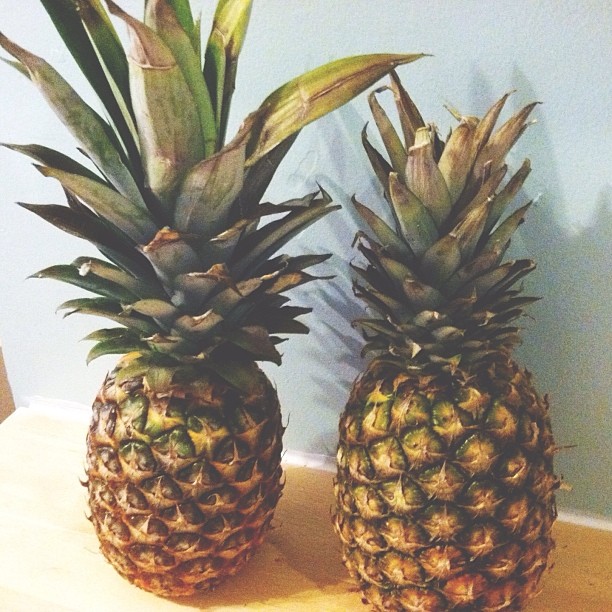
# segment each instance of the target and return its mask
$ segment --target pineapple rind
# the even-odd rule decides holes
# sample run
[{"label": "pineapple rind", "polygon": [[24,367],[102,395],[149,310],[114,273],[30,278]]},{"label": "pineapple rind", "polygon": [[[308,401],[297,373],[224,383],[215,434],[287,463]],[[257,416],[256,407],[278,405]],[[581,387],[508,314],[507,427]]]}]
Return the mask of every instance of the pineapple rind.
[{"label": "pineapple rind", "polygon": [[[546,399],[537,395],[529,374],[510,360],[480,373],[468,382],[433,380],[383,368],[375,363],[356,381],[341,420],[336,489],[337,510],[333,522],[342,542],[344,564],[359,583],[366,598],[378,610],[427,610],[431,612],[459,609],[514,610],[520,608],[535,592],[539,577],[550,564],[549,555],[553,547],[551,528],[556,515],[554,492],[558,486],[551,463],[555,451]],[[384,432],[389,464],[406,465],[406,470],[397,472],[380,465],[377,448],[381,433],[373,432],[369,424],[384,405],[387,411],[399,404],[411,407]],[[462,455],[465,445],[476,435],[495,442],[495,456],[486,470],[476,470]],[[435,430],[433,407],[443,404],[466,416],[467,425],[462,433],[439,437]],[[502,404],[525,424],[510,435],[495,433],[490,420]],[[401,441],[416,432],[421,448],[426,449],[429,440],[441,440],[440,455],[422,453],[416,463],[403,451]],[[479,445],[473,450],[473,461],[491,462],[489,445]],[[430,413],[425,423],[422,417],[412,420],[411,409],[423,410],[414,398],[425,400]],[[476,395],[484,399],[477,409],[458,398]],[[362,456],[358,464],[350,461],[355,452]],[[432,486],[432,473],[437,473],[438,487]],[[525,463],[514,460],[517,454],[525,458]],[[536,438],[525,434],[537,431]]]},{"label": "pineapple rind", "polygon": [[184,596],[211,589],[225,578],[236,573],[260,545],[269,529],[282,488],[281,458],[283,426],[276,392],[265,375],[257,368],[250,394],[241,393],[214,375],[173,386],[162,392],[155,392],[148,387],[146,375],[117,381],[118,369],[108,376],[93,405],[93,415],[87,438],[87,484],[92,522],[100,539],[101,551],[118,572],[137,586],[164,596]]}]

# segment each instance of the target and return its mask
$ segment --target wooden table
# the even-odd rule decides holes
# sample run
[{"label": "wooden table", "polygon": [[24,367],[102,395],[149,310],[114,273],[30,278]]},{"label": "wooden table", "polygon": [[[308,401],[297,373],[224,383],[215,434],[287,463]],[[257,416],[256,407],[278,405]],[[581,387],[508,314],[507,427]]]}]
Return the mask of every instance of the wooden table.
[{"label": "wooden table", "polygon": [[[84,490],[78,483],[83,474],[84,437],[87,424],[87,412],[62,405],[51,410],[34,407],[19,409],[0,425],[0,611],[5,612],[148,612],[204,610],[219,612],[254,610],[268,611],[347,612],[367,610],[341,564],[338,543],[331,526],[332,473],[288,464],[286,489],[276,514],[275,527],[267,542],[239,575],[225,583],[214,592],[178,602],[155,597],[130,585],[115,573],[98,551],[97,540],[86,517]],[[529,612],[612,612],[612,533],[558,522],[556,529],[557,548],[555,568],[546,578],[544,592],[529,606]]]}]

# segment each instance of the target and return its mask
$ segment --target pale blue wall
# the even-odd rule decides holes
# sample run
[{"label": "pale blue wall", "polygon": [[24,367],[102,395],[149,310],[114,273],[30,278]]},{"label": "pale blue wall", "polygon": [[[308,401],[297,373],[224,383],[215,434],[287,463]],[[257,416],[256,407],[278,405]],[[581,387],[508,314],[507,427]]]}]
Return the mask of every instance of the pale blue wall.
[{"label": "pale blue wall", "polygon": [[[561,508],[612,517],[611,337],[612,135],[612,16],[608,0],[427,0],[310,0],[306,2],[258,0],[255,6],[240,68],[233,127],[275,87],[304,70],[340,56],[368,52],[398,51],[431,53],[435,55],[399,71],[425,115],[445,133],[452,120],[441,105],[448,103],[466,113],[480,114],[505,91],[517,90],[509,103],[509,112],[534,99],[545,102],[534,113],[539,123],[529,130],[508,160],[515,168],[528,155],[534,168],[524,191],[525,199],[541,195],[513,247],[515,255],[535,258],[540,263],[526,287],[545,298],[532,308],[519,358],[535,373],[540,389],[551,394],[557,443],[577,447],[560,453],[556,468],[575,489],[560,496]],[[0,335],[17,401],[24,403],[30,395],[64,398],[88,404],[112,359],[84,366],[87,347],[76,341],[94,327],[85,317],[64,321],[52,311],[61,301],[76,296],[73,289],[46,281],[23,280],[26,275],[52,263],[65,263],[89,250],[13,205],[12,201],[60,202],[60,191],[52,181],[38,176],[23,157],[0,150],[0,258]],[[325,273],[336,273],[336,280],[296,293],[294,301],[315,306],[311,336],[284,343],[285,367],[267,369],[277,384],[289,425],[285,441],[289,448],[318,453],[334,453],[336,424],[351,382],[362,366],[358,356],[360,342],[348,322],[362,312],[351,296],[347,262],[353,257],[350,244],[357,225],[348,207],[302,237],[295,248],[312,248],[337,254]],[[364,201],[374,202],[378,196],[359,143],[360,130],[370,116],[363,98],[304,131],[270,190],[269,199],[278,200],[313,190],[319,181],[343,205],[354,192]],[[39,142],[71,151],[73,144],[24,78],[8,68],[0,67],[0,141]],[[70,79],[78,78],[37,0],[0,0],[0,28],[22,44],[47,58]],[[137,9],[140,0],[123,0],[123,7]],[[209,24],[210,7],[205,10],[204,23]]]}]

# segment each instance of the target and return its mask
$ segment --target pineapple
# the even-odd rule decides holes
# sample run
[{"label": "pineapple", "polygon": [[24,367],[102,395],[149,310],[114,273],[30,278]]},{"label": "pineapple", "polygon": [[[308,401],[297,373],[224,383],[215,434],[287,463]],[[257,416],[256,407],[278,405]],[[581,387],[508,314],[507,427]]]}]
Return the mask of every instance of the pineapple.
[{"label": "pineapple", "polygon": [[[201,49],[200,22],[194,20],[188,0],[147,0],[142,22],[109,0],[107,13],[100,0],[42,0],[44,7],[98,97],[107,119],[87,104],[47,62],[0,35],[0,45],[16,59],[10,61],[36,85],[79,143],[86,164],[42,145],[7,145],[35,159],[39,172],[60,182],[68,204],[21,205],[62,230],[93,243],[103,257],[80,257],[71,264],[50,266],[34,276],[67,282],[90,293],[61,304],[62,311],[104,317],[114,323],[87,336],[94,343],[87,360],[110,354],[123,355],[96,395],[87,441],[86,482],[92,522],[105,557],[123,577],[142,588],[163,596],[183,596],[211,588],[236,571],[251,557],[267,533],[281,492],[282,419],[276,390],[256,362],[282,362],[277,347],[284,335],[309,331],[297,318],[310,309],[288,304],[287,291],[317,278],[305,270],[328,259],[324,253],[290,256],[278,253],[292,237],[336,208],[323,190],[278,204],[260,202],[273,175],[302,127],[353,98],[396,66],[418,59],[419,55],[383,54],[345,58],[306,73],[276,90],[245,120],[233,140],[225,142],[237,65],[251,10],[251,0],[219,0],[206,46]],[[130,41],[124,46],[113,26],[116,17],[127,26]]]},{"label": "pineapple", "polygon": [[555,451],[546,399],[537,394],[530,375],[513,360],[512,350],[520,340],[516,321],[534,298],[523,296],[517,282],[535,267],[531,260],[503,261],[513,231],[522,223],[529,203],[505,213],[531,170],[528,159],[507,182],[506,154],[526,128],[534,103],[526,106],[495,131],[495,125],[508,96],[501,98],[482,119],[453,112],[458,123],[444,143],[433,125],[426,124],[394,72],[390,84],[399,115],[400,137],[374,92],[368,100],[389,159],[372,146],[364,129],[363,144],[389,204],[391,223],[354,199],[354,205],[372,232],[357,234],[358,248],[367,264],[355,267],[354,293],[367,304],[372,316],[355,321],[367,340],[363,352],[374,354],[365,371],[356,379],[340,422],[334,525],[342,544],[344,563],[373,609],[433,612],[445,610],[517,611],[536,593],[553,545],[551,528],[556,516],[554,493],[559,484],[551,465]]}]

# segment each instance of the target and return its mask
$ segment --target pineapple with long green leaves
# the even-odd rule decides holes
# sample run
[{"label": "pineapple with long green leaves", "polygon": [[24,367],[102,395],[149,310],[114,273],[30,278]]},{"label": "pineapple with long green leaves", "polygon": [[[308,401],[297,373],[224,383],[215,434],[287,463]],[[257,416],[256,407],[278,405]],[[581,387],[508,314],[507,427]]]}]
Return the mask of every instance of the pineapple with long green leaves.
[{"label": "pineapple with long green leaves", "polygon": [[386,218],[355,200],[355,207],[371,231],[358,233],[357,243],[366,266],[355,265],[354,291],[368,306],[369,316],[355,322],[366,338],[364,353],[373,355],[366,370],[355,382],[340,423],[334,524],[342,543],[344,562],[366,599],[377,610],[436,612],[445,610],[518,611],[536,593],[552,547],[551,528],[556,515],[554,493],[559,483],[553,471],[554,446],[546,398],[539,397],[528,372],[516,365],[511,352],[520,340],[517,320],[534,298],[522,295],[519,281],[535,267],[531,259],[503,260],[512,235],[522,222],[530,204],[509,210],[531,168],[528,159],[509,179],[505,156],[528,125],[528,118],[535,104],[528,105],[494,130],[508,95],[497,102],[482,119],[453,112],[458,123],[444,142],[424,119],[393,72],[390,87],[398,110],[401,137],[374,92],[368,100],[386,152],[386,157],[371,144],[364,128],[363,143],[388,205]]},{"label": "pineapple with long green leaves", "polygon": [[[82,257],[68,265],[55,265],[34,276],[67,282],[91,293],[60,305],[63,311],[105,317],[114,323],[87,336],[94,344],[87,359],[109,354],[124,354],[105,381],[96,398],[87,439],[87,484],[92,521],[104,555],[122,575],[139,587],[167,596],[182,596],[211,588],[242,567],[265,537],[281,492],[282,419],[276,391],[256,362],[282,362],[277,347],[285,335],[309,331],[297,318],[310,310],[290,304],[285,292],[317,278],[305,270],[328,259],[326,254],[285,255],[278,252],[298,233],[336,208],[323,190],[276,205],[260,200],[301,127],[344,104],[396,66],[413,61],[418,55],[375,55],[346,58],[308,72],[277,89],[244,122],[231,142],[225,140],[238,60],[251,11],[251,0],[219,0],[206,46],[201,48],[200,21],[194,20],[188,0],[148,0],[142,22],[108,0],[108,13],[100,0],[40,0],[97,96],[107,118],[93,108],[45,61],[0,34],[0,45],[15,58],[10,62],[35,84],[78,142],[85,163],[42,145],[6,145],[35,159],[39,172],[60,182],[68,204],[21,204],[44,220],[95,245],[103,257]],[[114,28],[115,17],[124,22],[130,36],[127,51]]]}]

